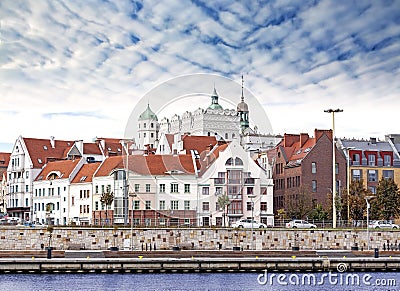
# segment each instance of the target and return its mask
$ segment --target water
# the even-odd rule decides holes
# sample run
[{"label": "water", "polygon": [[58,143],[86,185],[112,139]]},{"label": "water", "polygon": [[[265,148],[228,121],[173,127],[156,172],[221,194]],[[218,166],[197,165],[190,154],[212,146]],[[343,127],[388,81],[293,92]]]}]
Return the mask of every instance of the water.
[{"label": "water", "polygon": [[14,291],[21,290],[172,290],[272,290],[302,290],[306,291],[315,290],[321,291],[328,290],[400,290],[400,273],[293,273],[258,273],[207,273],[173,274],[76,274],[0,274],[0,290]]}]

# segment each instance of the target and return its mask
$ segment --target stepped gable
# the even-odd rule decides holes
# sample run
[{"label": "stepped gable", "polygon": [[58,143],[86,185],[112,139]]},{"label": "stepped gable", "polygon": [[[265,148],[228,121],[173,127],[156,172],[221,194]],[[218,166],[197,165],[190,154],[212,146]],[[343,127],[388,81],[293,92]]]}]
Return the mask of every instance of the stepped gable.
[{"label": "stepped gable", "polygon": [[93,162],[95,163],[84,164],[76,175],[72,181],[72,183],[85,183],[92,182],[92,179],[94,174],[99,167],[101,163],[102,162]]},{"label": "stepped gable", "polygon": [[[50,176],[51,176],[51,179],[57,179],[68,178],[81,160],[82,159],[75,159],[71,160],[64,160],[52,161],[46,164],[38,175],[35,181],[49,180]],[[50,175],[50,174],[54,174],[55,175]]]},{"label": "stepped gable", "polygon": [[26,147],[33,164],[33,168],[42,168],[44,164],[51,160],[56,160],[65,159],[66,155],[70,148],[74,145],[74,141],[69,141],[50,139],[23,138]]}]

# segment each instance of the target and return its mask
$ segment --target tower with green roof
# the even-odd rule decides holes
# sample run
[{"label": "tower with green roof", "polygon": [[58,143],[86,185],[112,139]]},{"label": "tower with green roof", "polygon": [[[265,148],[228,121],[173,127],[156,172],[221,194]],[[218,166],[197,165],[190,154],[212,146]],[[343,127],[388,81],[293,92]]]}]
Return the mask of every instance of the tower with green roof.
[{"label": "tower with green roof", "polygon": [[146,110],[139,115],[138,122],[138,149],[144,149],[147,147],[153,148],[157,147],[159,127],[158,119],[156,114],[152,111],[148,103]]}]

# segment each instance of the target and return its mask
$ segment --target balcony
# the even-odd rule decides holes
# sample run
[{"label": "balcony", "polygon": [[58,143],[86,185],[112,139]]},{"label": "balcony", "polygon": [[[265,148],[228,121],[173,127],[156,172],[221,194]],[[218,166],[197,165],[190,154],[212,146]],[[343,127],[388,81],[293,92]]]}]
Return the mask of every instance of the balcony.
[{"label": "balcony", "polygon": [[244,184],[247,185],[254,185],[255,183],[255,179],[253,178],[245,178],[244,180]]},{"label": "balcony", "polygon": [[214,184],[217,185],[221,185],[225,184],[225,178],[214,178]]}]

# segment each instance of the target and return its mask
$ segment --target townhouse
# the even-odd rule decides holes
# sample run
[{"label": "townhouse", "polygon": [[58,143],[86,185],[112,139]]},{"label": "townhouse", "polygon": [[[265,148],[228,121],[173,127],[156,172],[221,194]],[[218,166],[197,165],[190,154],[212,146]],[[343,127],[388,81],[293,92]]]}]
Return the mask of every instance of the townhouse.
[{"label": "townhouse", "polygon": [[[274,166],[274,207],[275,211],[285,208],[285,200],[292,199],[298,195],[311,194],[311,198],[314,205],[318,203],[326,207],[332,204],[332,167],[332,130],[314,130],[314,137],[309,137],[308,133],[292,134],[285,134],[282,140],[273,151],[267,154],[273,156]],[[338,194],[346,185],[346,159],[342,151],[335,147],[336,173],[336,187]]]},{"label": "townhouse", "polygon": [[0,214],[8,212],[7,211],[7,202],[6,198],[7,190],[7,169],[10,159],[11,153],[7,153],[1,152],[0,155]]},{"label": "townhouse", "polygon": [[393,179],[396,184],[400,186],[400,157],[399,153],[400,145],[400,139],[399,135],[387,135],[384,141],[380,141],[375,138],[371,138],[368,140],[342,139],[338,139],[338,145],[342,148],[347,160],[349,166],[348,170],[350,181],[355,180],[362,180],[365,188],[370,190],[372,194],[376,194],[376,188],[380,179]]}]

